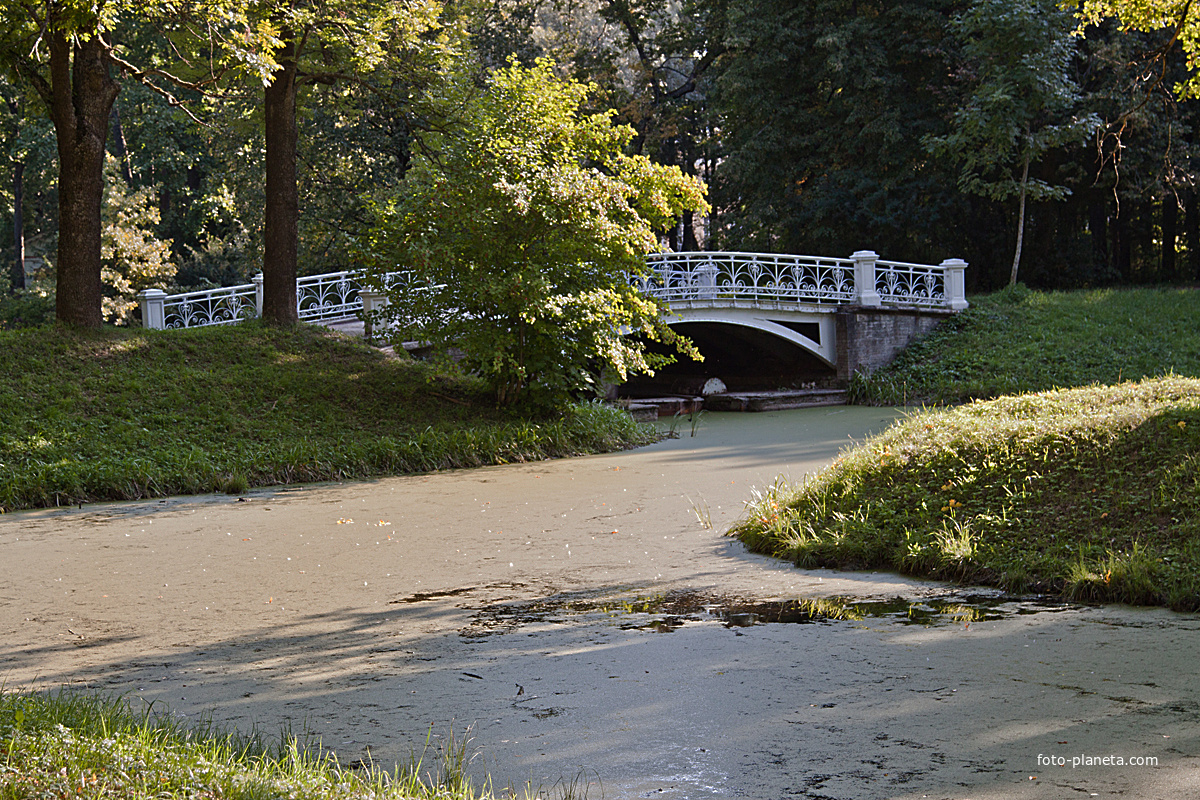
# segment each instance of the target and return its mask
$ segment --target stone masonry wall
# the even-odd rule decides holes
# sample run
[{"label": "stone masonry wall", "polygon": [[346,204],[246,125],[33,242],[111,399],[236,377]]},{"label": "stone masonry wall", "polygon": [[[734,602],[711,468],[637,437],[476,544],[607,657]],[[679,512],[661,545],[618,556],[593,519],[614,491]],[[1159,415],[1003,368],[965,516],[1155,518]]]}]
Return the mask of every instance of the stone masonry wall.
[{"label": "stone masonry wall", "polygon": [[856,372],[869,373],[887,364],[910,342],[933,329],[953,313],[949,311],[925,309],[905,309],[871,308],[860,306],[846,306],[836,313],[837,369],[838,381],[845,385]]}]

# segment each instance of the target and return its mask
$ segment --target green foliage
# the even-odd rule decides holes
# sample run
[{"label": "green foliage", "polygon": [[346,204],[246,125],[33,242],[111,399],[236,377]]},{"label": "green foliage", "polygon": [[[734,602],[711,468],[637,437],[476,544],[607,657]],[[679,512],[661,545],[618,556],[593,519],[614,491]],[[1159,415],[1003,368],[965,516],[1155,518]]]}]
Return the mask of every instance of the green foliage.
[{"label": "green foliage", "polygon": [[800,565],[848,568],[889,568],[938,578],[999,585],[1011,590],[1061,593],[1068,598],[1166,605],[1180,610],[1200,610],[1200,476],[1195,455],[1200,448],[1200,380],[1169,377],[1134,383],[1008,396],[946,410],[920,412],[843,454],[830,467],[800,486],[778,485],[749,504],[746,518],[731,530],[755,550],[795,561]]},{"label": "green foliage", "polygon": [[52,321],[54,317],[54,299],[52,295],[44,295],[30,289],[23,289],[11,294],[0,295],[0,330],[10,330],[40,326]]},{"label": "green foliage", "polygon": [[399,266],[412,271],[414,284],[392,287],[389,312],[401,336],[461,348],[468,367],[489,382],[499,403],[548,407],[562,402],[572,393],[597,385],[602,370],[620,377],[651,370],[656,363],[630,331],[694,352],[660,320],[660,306],[633,291],[626,276],[644,270],[644,255],[658,248],[656,233],[687,208],[704,208],[703,186],[679,171],[624,152],[634,132],[611,123],[611,115],[579,112],[589,87],[555,77],[551,63],[540,61],[530,68],[514,63],[488,73],[481,87],[465,73],[452,75],[430,95],[433,116],[445,120],[438,133],[425,135],[397,200],[382,206],[370,249],[378,272]]},{"label": "green foliage", "polygon": [[1200,63],[1200,21],[1190,0],[1084,0],[1083,4],[1070,0],[1059,0],[1063,8],[1077,12],[1082,23],[1097,25],[1107,18],[1117,18],[1123,30],[1150,32],[1166,31],[1173,41],[1178,41],[1187,57],[1187,65],[1191,74],[1175,86],[1180,98],[1200,98],[1200,73],[1196,70]]},{"label": "green foliage", "polygon": [[128,699],[65,689],[53,693],[0,691],[0,752],[4,758],[0,777],[0,796],[8,800],[34,800],[47,797],[70,797],[94,800],[165,800],[169,798],[217,797],[238,800],[285,797],[297,800],[483,800],[492,795],[473,786],[463,769],[467,760],[466,743],[450,741],[436,752],[421,751],[412,762],[388,772],[373,764],[360,769],[341,765],[335,753],[291,734],[272,741],[255,734],[228,733],[207,725],[188,726],[168,713],[136,712]]},{"label": "green foliage", "polygon": [[1002,395],[1174,374],[1200,378],[1200,332],[1194,322],[1198,291],[1190,289],[1144,289],[1061,292],[1033,292],[1020,284],[992,295],[972,298],[972,307],[905,349],[892,363],[866,377],[856,378],[853,388],[855,402],[885,405],[945,404]]},{"label": "green foliage", "polygon": [[955,19],[954,28],[963,41],[963,57],[971,73],[967,102],[953,116],[952,130],[943,136],[929,136],[926,140],[933,154],[962,163],[960,186],[964,191],[1002,201],[1025,193],[1031,200],[1058,200],[1069,194],[1069,188],[1037,179],[1022,181],[1018,174],[1023,164],[1035,163],[1053,148],[1084,139],[1101,124],[1096,115],[1072,116],[1080,101],[1080,91],[1069,70],[1074,51],[1070,16],[1060,11],[1052,0],[980,0]]},{"label": "green foliage", "polygon": [[[922,136],[943,131],[951,98],[946,76],[953,71],[957,47],[946,26],[946,17],[957,4],[943,0],[909,0],[905,2],[852,2],[845,0],[755,0],[729,4],[728,52],[718,64],[713,96],[723,153],[713,183],[720,248],[842,255],[868,247],[895,259],[928,260],[930,251],[974,257],[957,243],[956,228],[973,211],[954,190],[954,175],[948,165],[930,157],[921,145]],[[970,230],[986,250],[986,227],[970,223]]]},{"label": "green foliage", "polygon": [[1069,18],[1050,0],[980,0],[955,19],[954,26],[963,41],[963,55],[968,68],[976,73],[965,103],[953,116],[951,131],[941,136],[926,136],[925,143],[935,155],[961,163],[959,184],[963,191],[997,200],[1019,197],[1016,245],[1009,284],[1016,284],[1023,243],[1027,200],[1060,200],[1071,193],[1068,187],[1030,176],[1030,169],[1054,148],[1081,141],[1101,126],[1097,115],[1074,116],[1080,93],[1068,70],[1074,47],[1069,31]]},{"label": "green foliage", "polygon": [[0,419],[0,511],[83,502],[224,491],[243,492],[247,487],[478,466],[624,448],[648,442],[654,434],[614,408],[575,405],[558,414],[527,418],[496,410],[481,380],[448,376],[412,359],[390,359],[358,342],[309,326],[287,331],[246,322],[236,326],[164,332],[113,329],[87,334],[52,327],[0,333]]},{"label": "green foliage", "polygon": [[111,174],[106,185],[101,244],[101,277],[105,290],[102,308],[106,320],[118,324],[128,324],[137,305],[137,292],[147,288],[166,288],[176,273],[176,267],[171,261],[171,241],[157,238],[156,230],[160,221],[158,193],[149,187],[130,190],[119,177]]}]

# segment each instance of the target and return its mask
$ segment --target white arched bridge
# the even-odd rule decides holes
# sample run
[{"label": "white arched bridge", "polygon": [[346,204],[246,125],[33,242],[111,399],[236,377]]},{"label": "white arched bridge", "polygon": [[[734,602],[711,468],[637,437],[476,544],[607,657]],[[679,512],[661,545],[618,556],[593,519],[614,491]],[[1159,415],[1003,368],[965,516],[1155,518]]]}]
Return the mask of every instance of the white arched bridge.
[{"label": "white arched bridge", "polygon": [[648,257],[648,272],[634,280],[641,292],[668,302],[674,323],[716,323],[756,329],[787,341],[807,351],[831,367],[837,367],[839,354],[838,313],[847,309],[938,312],[937,317],[967,308],[964,276],[966,261],[950,258],[937,266],[881,260],[874,251],[859,251],[847,258],[732,252],[690,252],[654,254]]},{"label": "white arched bridge", "polygon": [[[721,325],[763,334],[799,348],[846,380],[855,370],[879,367],[916,335],[932,327],[944,317],[967,308],[964,275],[967,262],[952,258],[935,265],[888,261],[865,249],[845,258],[737,252],[670,252],[648,255],[646,272],[630,280],[645,294],[665,301],[671,312],[670,325]],[[262,304],[261,275],[251,284],[171,295],[153,288],[140,293],[143,323],[147,328],[169,329],[233,323],[260,316]],[[298,312],[302,320],[325,323],[354,320],[386,301],[380,294],[360,289],[361,272],[339,272],[300,278],[297,283]]]}]

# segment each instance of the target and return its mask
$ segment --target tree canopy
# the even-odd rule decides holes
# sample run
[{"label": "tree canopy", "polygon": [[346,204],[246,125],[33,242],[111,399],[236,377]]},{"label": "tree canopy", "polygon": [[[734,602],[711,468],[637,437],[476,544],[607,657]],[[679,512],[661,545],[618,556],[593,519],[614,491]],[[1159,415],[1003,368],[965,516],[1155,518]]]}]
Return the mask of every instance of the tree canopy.
[{"label": "tree canopy", "polygon": [[[348,0],[236,3],[216,0],[155,4],[125,0],[0,0],[1,203],[13,212],[0,290],[55,297],[61,320],[93,326],[132,302],[135,283],[117,279],[105,227],[123,218],[163,257],[164,268],[140,272],[168,290],[245,282],[258,271],[266,273],[268,318],[292,321],[294,275],[355,267],[355,248],[376,222],[371,203],[395,195],[443,123],[422,93],[445,91],[447,73],[471,74],[466,60],[502,71],[513,54],[529,65],[540,56],[554,57],[553,75],[589,86],[578,107],[633,130],[620,149],[708,182],[713,210],[655,223],[656,247],[770,250],[842,255],[865,247],[902,261],[966,257],[972,290],[998,286],[1011,280],[1015,241],[1022,241],[1021,277],[1032,284],[1053,287],[1195,279],[1200,273],[1200,198],[1197,191],[1196,10],[1183,0],[1094,0],[1053,12],[1054,0],[1000,3],[989,0],[580,0]],[[23,288],[22,256],[42,256],[52,272]]]},{"label": "tree canopy", "polygon": [[[412,271],[410,280],[392,288],[390,311],[406,337],[461,348],[470,366],[490,381],[499,403],[551,404],[578,390],[597,386],[605,369],[618,379],[652,369],[655,360],[629,332],[675,343],[658,304],[637,294],[628,277],[645,269],[644,255],[659,248],[657,233],[686,209],[705,210],[702,185],[679,170],[624,152],[635,132],[612,122],[612,113],[581,113],[589,86],[555,77],[552,64],[544,60],[527,67],[515,62],[489,72],[479,86],[470,73],[453,75],[433,96],[434,114],[443,120],[437,132],[425,134],[396,201],[381,207],[374,252],[382,272],[397,263]],[[677,342],[683,352],[694,353],[684,342]]]}]

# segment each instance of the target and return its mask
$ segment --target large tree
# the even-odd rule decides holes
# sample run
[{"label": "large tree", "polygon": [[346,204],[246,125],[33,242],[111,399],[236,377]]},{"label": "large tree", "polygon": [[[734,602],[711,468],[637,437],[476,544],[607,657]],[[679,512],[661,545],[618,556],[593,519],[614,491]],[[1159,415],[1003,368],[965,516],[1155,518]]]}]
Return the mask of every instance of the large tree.
[{"label": "large tree", "polygon": [[952,171],[923,151],[921,136],[941,132],[950,102],[947,77],[957,51],[945,25],[956,4],[953,0],[858,0],[751,0],[730,5],[727,37],[728,55],[719,63],[713,92],[723,152],[712,184],[722,246],[842,254],[869,247],[894,258],[930,258],[931,252],[958,255],[956,223],[972,210],[954,188]]},{"label": "large tree", "polygon": [[59,321],[83,327],[98,327],[101,323],[101,207],[103,192],[103,170],[110,112],[119,89],[113,71],[99,9],[83,3],[50,2],[38,3],[4,3],[0,15],[12,25],[3,39],[5,63],[32,86],[44,102],[56,129],[59,164],[59,242],[56,262],[57,278],[56,311]]},{"label": "large tree", "polygon": [[[438,28],[441,4],[432,0],[328,0],[321,2],[267,2],[252,10],[258,29],[267,33],[271,44],[268,51],[258,54],[264,66],[263,114],[265,137],[265,185],[263,287],[263,318],[278,325],[297,322],[296,279],[298,272],[298,240],[299,194],[297,180],[298,127],[297,106],[302,84],[350,82],[370,86],[368,78],[378,67],[436,62],[446,43],[430,34]],[[376,88],[386,92],[386,84],[375,84]]]},{"label": "large tree", "polygon": [[[159,36],[170,39],[171,53],[189,49],[186,42],[202,41],[237,19],[221,2],[165,4],[116,0],[0,0],[0,16],[7,24],[0,36],[0,65],[31,87],[44,103],[56,131],[58,162],[59,223],[56,268],[56,316],[61,323],[82,327],[98,327],[102,320],[101,247],[105,160],[111,113],[121,87],[119,76],[143,81],[174,101],[163,82],[197,88],[197,79],[172,75],[159,64],[136,66],[122,50],[115,34],[124,25],[141,25],[154,29]],[[203,19],[207,33],[197,34],[185,24],[188,18]]]}]

